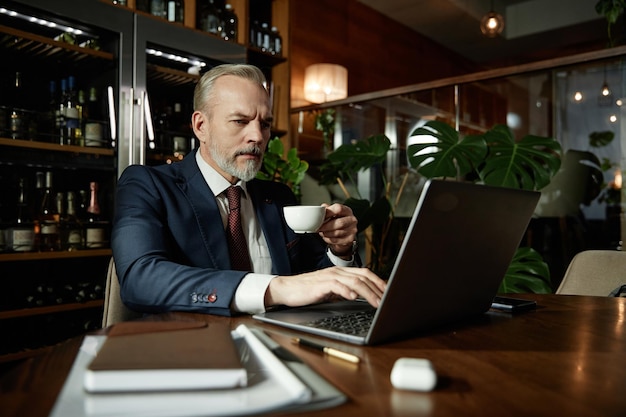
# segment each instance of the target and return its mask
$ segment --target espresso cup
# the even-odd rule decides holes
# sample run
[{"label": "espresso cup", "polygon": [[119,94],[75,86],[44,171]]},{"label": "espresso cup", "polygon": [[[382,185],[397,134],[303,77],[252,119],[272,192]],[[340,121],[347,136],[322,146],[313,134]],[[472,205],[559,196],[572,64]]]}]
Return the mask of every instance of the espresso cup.
[{"label": "espresso cup", "polygon": [[325,207],[321,206],[313,206],[301,205],[299,206],[288,206],[283,208],[285,220],[290,228],[296,233],[313,233],[317,231],[322,224],[325,218]]}]

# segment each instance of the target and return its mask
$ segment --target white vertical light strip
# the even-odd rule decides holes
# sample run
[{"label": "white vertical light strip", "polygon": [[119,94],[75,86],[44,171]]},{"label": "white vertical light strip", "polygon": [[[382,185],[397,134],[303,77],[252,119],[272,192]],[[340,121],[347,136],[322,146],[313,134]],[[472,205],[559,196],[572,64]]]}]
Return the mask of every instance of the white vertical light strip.
[{"label": "white vertical light strip", "polygon": [[[129,112],[128,110],[129,120],[128,124],[129,130],[128,134],[129,140],[129,154],[128,152],[129,160],[129,164],[136,163],[134,156],[135,156],[135,150],[136,142],[134,132],[134,107],[135,103],[134,94],[134,88],[131,87],[129,90],[129,101],[128,99],[129,107]],[[140,165],[142,163],[139,161]]]},{"label": "white vertical light strip", "polygon": [[107,89],[108,106],[109,112],[110,134],[112,143],[112,147],[116,147],[117,135],[117,126],[115,110],[114,91],[112,86],[108,86]]},{"label": "white vertical light strip", "polygon": [[154,148],[154,143],[155,137],[154,132],[153,121],[151,113],[151,109],[147,91],[144,91],[143,95],[143,99],[144,113],[148,139],[153,145],[149,147],[152,149]]}]

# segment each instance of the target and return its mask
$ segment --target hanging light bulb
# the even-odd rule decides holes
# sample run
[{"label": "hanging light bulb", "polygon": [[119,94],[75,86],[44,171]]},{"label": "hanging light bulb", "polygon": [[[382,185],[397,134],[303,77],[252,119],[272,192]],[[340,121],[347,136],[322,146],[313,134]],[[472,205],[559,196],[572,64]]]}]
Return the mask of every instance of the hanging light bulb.
[{"label": "hanging light bulb", "polygon": [[482,17],[480,25],[481,31],[485,36],[492,38],[500,34],[503,30],[504,26],[504,19],[502,15],[494,12],[493,1],[491,3],[491,11]]},{"label": "hanging light bulb", "polygon": [[579,102],[583,100],[583,95],[581,91],[576,91],[574,94],[574,100],[577,102]]},{"label": "hanging light bulb", "polygon": [[608,72],[605,65],[604,72],[604,80],[600,91],[600,95],[598,97],[598,104],[601,106],[610,106],[613,104],[613,100],[610,88],[609,87],[606,74]]}]

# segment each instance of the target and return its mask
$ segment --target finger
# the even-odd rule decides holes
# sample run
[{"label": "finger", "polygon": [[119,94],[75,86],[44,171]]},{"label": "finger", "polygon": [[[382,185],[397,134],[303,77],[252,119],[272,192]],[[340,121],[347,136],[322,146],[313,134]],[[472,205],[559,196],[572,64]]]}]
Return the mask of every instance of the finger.
[{"label": "finger", "polygon": [[341,269],[339,272],[339,280],[350,290],[350,299],[354,299],[353,294],[355,293],[364,298],[371,304],[377,307],[387,284],[370,271],[364,268],[350,268],[348,269]]}]

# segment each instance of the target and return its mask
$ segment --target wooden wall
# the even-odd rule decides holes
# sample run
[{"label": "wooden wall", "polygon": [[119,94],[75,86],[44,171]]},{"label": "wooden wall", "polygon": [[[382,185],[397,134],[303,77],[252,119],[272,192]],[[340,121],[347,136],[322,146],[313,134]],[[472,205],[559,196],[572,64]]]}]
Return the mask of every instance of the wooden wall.
[{"label": "wooden wall", "polygon": [[291,108],[311,104],[303,99],[304,73],[306,66],[316,63],[336,63],[348,68],[348,92],[349,96],[412,84],[444,77],[464,74],[480,70],[477,66],[451,51],[355,0],[291,0],[290,5],[290,44],[289,57],[291,76]]}]

